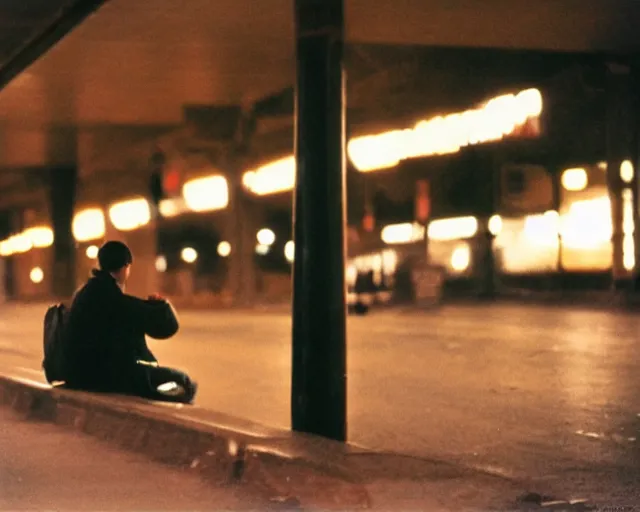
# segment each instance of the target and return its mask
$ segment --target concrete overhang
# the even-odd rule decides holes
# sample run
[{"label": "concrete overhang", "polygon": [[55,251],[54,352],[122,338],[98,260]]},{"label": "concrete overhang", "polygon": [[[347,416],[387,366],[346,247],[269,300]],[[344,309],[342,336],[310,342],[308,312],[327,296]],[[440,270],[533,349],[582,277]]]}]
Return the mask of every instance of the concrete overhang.
[{"label": "concrete overhang", "polygon": [[[68,139],[110,126],[151,133],[183,123],[184,105],[249,105],[292,84],[294,73],[293,0],[190,0],[184,3],[173,0],[110,0],[0,91],[0,167],[32,167],[76,159],[82,151]],[[640,18],[640,2],[634,0],[447,0],[345,0],[348,43],[357,44],[490,48],[614,54],[629,53],[640,47],[640,33],[635,26]],[[56,16],[79,1],[23,0],[14,5],[32,5],[39,12]],[[18,18],[19,12],[3,6],[5,19]]]}]

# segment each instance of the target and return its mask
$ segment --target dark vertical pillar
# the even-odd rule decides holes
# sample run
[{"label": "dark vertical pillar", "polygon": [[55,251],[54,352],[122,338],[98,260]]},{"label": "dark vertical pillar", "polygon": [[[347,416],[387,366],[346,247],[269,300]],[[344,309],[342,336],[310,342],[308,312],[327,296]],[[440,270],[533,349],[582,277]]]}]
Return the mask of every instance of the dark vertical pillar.
[{"label": "dark vertical pillar", "polygon": [[227,213],[227,236],[232,248],[231,254],[229,258],[228,277],[229,288],[233,295],[234,304],[244,306],[254,305],[256,301],[256,279],[255,252],[256,241],[255,236],[256,232],[255,227],[254,213],[241,183],[241,170],[229,173],[229,205]]},{"label": "dark vertical pillar", "polygon": [[631,160],[634,167],[634,176],[632,184],[633,190],[634,223],[635,266],[633,280],[633,292],[640,292],[640,179],[639,175],[640,171],[640,55],[636,55],[632,62],[631,75],[631,110],[632,122],[632,143]]},{"label": "dark vertical pillar", "polygon": [[296,122],[295,148],[297,168],[294,207],[295,259],[294,265],[293,318],[292,425],[294,430],[312,433],[338,440],[346,440],[346,335],[345,244],[344,233],[346,220],[345,201],[345,96],[343,66],[344,9],[342,0],[295,0],[295,16],[297,55]]},{"label": "dark vertical pillar", "polygon": [[252,107],[244,104],[240,109],[233,140],[226,158],[227,177],[229,185],[229,205],[227,209],[226,236],[232,248],[228,266],[228,286],[233,296],[233,301],[235,305],[249,306],[256,303],[256,279],[255,248],[256,244],[255,213],[247,193],[242,183],[242,175],[246,168],[245,161],[250,148],[255,126]]},{"label": "dark vertical pillar", "polygon": [[631,147],[631,127],[629,115],[629,94],[630,70],[627,64],[609,63],[607,67],[607,120],[606,124],[607,172],[609,195],[611,200],[613,232],[612,238],[613,252],[612,283],[614,288],[619,288],[629,273],[624,269],[623,258],[623,208],[622,195],[623,183],[620,177],[620,168],[623,161],[630,157]]},{"label": "dark vertical pillar", "polygon": [[54,232],[53,259],[53,274],[52,295],[57,298],[67,299],[73,295],[75,287],[75,243],[72,231],[72,222],[75,202],[77,182],[77,167],[72,167],[53,168],[50,172],[49,186],[50,198],[50,210],[52,226]]}]

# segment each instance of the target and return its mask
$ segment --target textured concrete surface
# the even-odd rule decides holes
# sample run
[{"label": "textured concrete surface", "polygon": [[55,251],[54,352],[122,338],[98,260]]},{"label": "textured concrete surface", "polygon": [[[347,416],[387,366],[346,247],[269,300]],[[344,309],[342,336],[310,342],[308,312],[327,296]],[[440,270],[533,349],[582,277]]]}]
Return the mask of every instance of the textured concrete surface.
[{"label": "textured concrete surface", "polygon": [[156,464],[139,455],[124,452],[90,438],[51,425],[21,421],[8,408],[0,408],[0,509],[7,510],[234,510],[263,509],[265,504],[244,493],[242,488],[214,486],[184,471]]},{"label": "textured concrete surface", "polygon": [[[387,312],[349,319],[349,438],[358,444],[426,460],[432,458],[468,465],[527,482],[527,487],[564,498],[587,498],[601,504],[620,506],[640,503],[640,446],[637,440],[640,428],[640,316],[629,313],[510,305],[448,307],[432,312]],[[200,382],[199,405],[274,426],[289,427],[290,319],[285,314],[205,313],[182,312],[183,331],[173,340],[151,343],[162,363],[185,368]],[[5,306],[0,309],[0,349],[3,364],[25,367],[36,374],[41,356],[41,306]]]}]

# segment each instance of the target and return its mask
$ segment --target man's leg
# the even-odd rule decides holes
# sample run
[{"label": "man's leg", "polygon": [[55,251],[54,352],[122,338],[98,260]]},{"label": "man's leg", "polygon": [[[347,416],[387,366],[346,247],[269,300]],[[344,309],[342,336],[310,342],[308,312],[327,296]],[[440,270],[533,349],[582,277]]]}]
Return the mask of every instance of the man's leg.
[{"label": "man's leg", "polygon": [[136,371],[138,375],[136,388],[136,394],[145,398],[163,401],[187,403],[191,403],[195,397],[197,386],[185,373],[175,369],[158,366],[138,365]]}]

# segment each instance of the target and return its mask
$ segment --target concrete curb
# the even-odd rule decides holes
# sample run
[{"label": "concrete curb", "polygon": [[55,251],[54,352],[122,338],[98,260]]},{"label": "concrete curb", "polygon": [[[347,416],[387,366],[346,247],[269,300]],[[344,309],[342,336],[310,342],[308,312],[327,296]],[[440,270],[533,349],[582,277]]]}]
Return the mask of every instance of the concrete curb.
[{"label": "concrete curb", "polygon": [[350,449],[342,444],[319,438],[283,431],[247,427],[247,423],[236,428],[227,421],[220,424],[213,422],[199,422],[182,413],[189,409],[178,406],[165,407],[135,398],[82,393],[56,388],[17,377],[0,375],[0,405],[11,408],[23,417],[48,422],[86,434],[128,450],[141,453],[159,462],[185,468],[218,485],[245,485],[253,492],[258,492],[276,504],[291,507],[330,509],[355,509],[370,508],[371,500],[365,485],[349,475],[346,458]]}]

